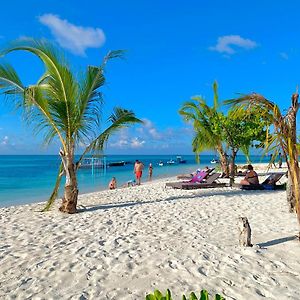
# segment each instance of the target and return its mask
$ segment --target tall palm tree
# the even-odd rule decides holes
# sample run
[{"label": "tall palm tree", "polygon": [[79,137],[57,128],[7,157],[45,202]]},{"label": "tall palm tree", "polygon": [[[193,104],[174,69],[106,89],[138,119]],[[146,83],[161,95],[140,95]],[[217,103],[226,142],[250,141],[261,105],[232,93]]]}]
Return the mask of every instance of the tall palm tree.
[{"label": "tall palm tree", "polygon": [[289,180],[291,184],[292,195],[295,200],[295,209],[297,214],[297,218],[300,226],[300,175],[298,149],[296,133],[296,118],[299,107],[298,98],[299,98],[298,91],[292,95],[292,103],[286,115],[283,115],[279,109],[278,105],[259,94],[254,93],[249,95],[246,95],[240,98],[226,101],[227,104],[240,105],[249,110],[253,108],[257,109],[262,115],[266,115],[272,123],[274,127],[274,134],[266,139],[266,150],[269,146],[273,147],[277,145],[282,151],[287,163],[289,175]]},{"label": "tall palm tree", "polygon": [[184,120],[187,122],[192,122],[195,134],[192,142],[193,150],[197,155],[203,151],[212,149],[216,150],[219,155],[222,170],[227,176],[229,172],[226,154],[222,142],[222,129],[220,120],[224,117],[222,113],[218,111],[219,106],[218,95],[218,86],[216,80],[213,84],[214,102],[212,106],[209,106],[204,99],[200,96],[192,97],[192,101],[188,101],[184,103],[178,113],[183,116]]},{"label": "tall palm tree", "polygon": [[[22,108],[26,119],[29,123],[34,124],[36,131],[44,133],[44,143],[49,144],[55,138],[59,140],[61,147],[59,154],[61,158],[61,164],[55,188],[48,206],[52,203],[57,193],[61,177],[64,173],[66,179],[64,189],[64,194],[60,211],[67,213],[75,213],[77,209],[78,190],[77,173],[81,161],[85,154],[102,150],[109,136],[125,126],[141,122],[132,111],[116,107],[108,120],[110,124],[105,130],[101,131],[101,115],[103,108],[103,101],[100,89],[105,83],[104,69],[107,62],[111,59],[122,56],[122,51],[112,51],[107,54],[99,66],[90,66],[79,76],[75,76],[65,59],[61,51],[46,41],[30,40],[16,42],[2,51],[2,55],[15,51],[24,51],[32,53],[41,60],[46,69],[36,84],[24,86],[14,68],[10,64],[0,63],[0,90],[10,100],[14,102],[17,107]],[[88,144],[78,162],[74,161],[75,150],[81,143]]]}]

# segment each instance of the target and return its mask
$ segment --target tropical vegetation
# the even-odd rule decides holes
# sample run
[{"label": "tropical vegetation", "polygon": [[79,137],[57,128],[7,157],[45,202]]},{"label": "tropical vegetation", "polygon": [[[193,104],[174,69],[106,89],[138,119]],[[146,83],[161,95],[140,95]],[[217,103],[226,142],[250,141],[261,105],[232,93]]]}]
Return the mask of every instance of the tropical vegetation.
[{"label": "tropical vegetation", "polygon": [[192,142],[193,150],[197,155],[205,150],[214,150],[219,154],[222,171],[229,177],[229,170],[232,179],[234,176],[236,155],[241,149],[249,161],[249,148],[255,144],[265,140],[269,120],[262,115],[258,114],[256,110],[246,111],[240,108],[232,108],[226,114],[221,111],[221,106],[218,100],[218,87],[215,81],[213,85],[214,97],[214,104],[210,107],[202,97],[193,97],[192,100],[184,103],[179,111],[186,122],[192,122],[195,134]]},{"label": "tropical vegetation", "polygon": [[[46,207],[48,210],[56,197],[62,176],[65,176],[64,194],[59,210],[66,213],[75,213],[77,209],[78,191],[77,172],[84,155],[98,151],[102,151],[106,142],[111,135],[126,126],[141,122],[131,110],[116,107],[108,118],[108,124],[106,128],[102,129],[103,98],[100,90],[105,82],[104,69],[109,60],[122,57],[123,51],[109,51],[99,66],[88,66],[85,71],[77,75],[67,62],[62,51],[47,41],[41,40],[26,39],[12,44],[1,51],[2,56],[15,51],[25,51],[33,54],[40,59],[44,66],[44,71],[39,80],[34,84],[25,86],[21,81],[19,76],[12,65],[2,62],[0,66],[0,92],[18,108],[22,109],[25,118],[29,124],[33,125],[36,133],[42,132],[44,136],[44,143],[48,145],[54,141],[59,141],[61,147],[59,151],[61,162],[55,187]],[[75,154],[80,145],[85,145],[83,153],[77,162],[75,162]]]},{"label": "tropical vegetation", "polygon": [[213,93],[214,91],[213,105],[209,106],[204,98],[200,96],[196,96],[191,98],[191,100],[184,103],[178,113],[183,117],[186,122],[190,122],[193,124],[194,132],[194,137],[192,143],[193,151],[196,155],[197,159],[199,154],[203,151],[208,150],[216,150],[220,158],[220,161],[223,172],[228,175],[229,171],[226,152],[223,145],[222,134],[223,129],[222,128],[220,120],[222,119],[223,115],[219,110],[220,106],[218,94],[218,86],[216,80],[213,84]]},{"label": "tropical vegetation", "polygon": [[[189,296],[184,295],[182,296],[182,300],[207,300],[211,299],[218,300],[225,300],[225,298],[218,294],[216,294],[214,298],[209,298],[209,294],[208,294],[207,290],[202,290],[200,293],[199,297],[193,292],[191,292]],[[171,293],[169,289],[167,289],[165,297],[159,290],[155,290],[153,294],[149,294],[146,296],[146,300],[171,300],[173,299],[171,295]]]},{"label": "tropical vegetation", "polygon": [[243,96],[239,98],[226,101],[227,104],[230,104],[235,107],[244,109],[250,113],[253,109],[263,116],[269,119],[273,126],[272,132],[268,133],[265,143],[265,151],[272,149],[276,149],[276,152],[282,152],[287,163],[288,171],[288,178],[289,178],[287,191],[291,191],[288,195],[288,200],[292,205],[291,209],[296,211],[299,224],[300,226],[300,178],[298,145],[296,131],[296,119],[299,106],[298,100],[299,96],[298,92],[295,92],[291,98],[291,105],[286,114],[283,114],[277,104],[267,99],[263,96],[255,93]]}]

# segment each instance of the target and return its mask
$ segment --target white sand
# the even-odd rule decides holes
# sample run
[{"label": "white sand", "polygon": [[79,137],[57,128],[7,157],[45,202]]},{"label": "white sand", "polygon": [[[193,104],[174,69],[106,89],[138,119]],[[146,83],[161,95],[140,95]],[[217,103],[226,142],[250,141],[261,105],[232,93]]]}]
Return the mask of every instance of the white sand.
[{"label": "white sand", "polygon": [[[0,299],[144,299],[146,294],[157,288],[164,291],[169,287],[175,299],[181,299],[181,294],[206,288],[211,293],[219,292],[229,299],[300,299],[300,244],[295,238],[298,228],[295,215],[288,213],[285,191],[244,191],[229,188],[183,191],[165,187],[166,179],[140,186],[96,193],[80,196],[79,203],[87,207],[86,211],[73,215],[63,215],[55,209],[48,213],[38,212],[42,205],[34,204],[0,209]],[[238,245],[237,220],[238,216],[247,216],[251,224],[254,248],[243,248]]]}]

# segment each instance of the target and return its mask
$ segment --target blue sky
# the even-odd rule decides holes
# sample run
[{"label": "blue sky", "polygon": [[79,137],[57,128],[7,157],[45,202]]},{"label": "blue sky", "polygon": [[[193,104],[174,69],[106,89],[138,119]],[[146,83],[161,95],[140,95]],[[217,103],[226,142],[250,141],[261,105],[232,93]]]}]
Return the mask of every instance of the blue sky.
[{"label": "blue sky", "polygon": [[[212,99],[212,82],[218,80],[220,100],[236,97],[238,93],[258,92],[279,104],[282,109],[290,106],[290,97],[300,80],[298,67],[300,62],[300,19],[298,15],[300,8],[300,1],[255,1],[190,1],[145,1],[141,0],[115,1],[68,1],[48,0],[42,1],[22,0],[1,2],[0,35],[0,42],[3,46],[12,40],[25,37],[46,38],[59,44],[65,51],[74,68],[79,70],[90,64],[97,65],[108,50],[127,49],[126,60],[112,61],[107,68],[107,84],[104,89],[106,111],[110,112],[114,106],[122,106],[134,110],[137,116],[145,120],[145,125],[125,130],[109,141],[106,152],[112,154],[191,154],[192,128],[183,122],[178,114],[179,107],[193,95],[203,95],[209,103]],[[42,136],[33,136],[31,128],[24,123],[20,114],[12,111],[0,95],[0,154],[57,154],[58,144],[54,144],[47,148],[42,147]],[[28,54],[13,54],[5,58],[17,68],[24,83],[34,83],[43,70],[40,63]]]}]

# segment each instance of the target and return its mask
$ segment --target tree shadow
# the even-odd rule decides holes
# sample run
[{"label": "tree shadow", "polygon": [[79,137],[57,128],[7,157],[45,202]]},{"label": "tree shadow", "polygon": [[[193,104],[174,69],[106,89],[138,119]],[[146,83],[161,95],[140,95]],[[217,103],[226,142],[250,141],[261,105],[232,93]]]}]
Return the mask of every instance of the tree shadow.
[{"label": "tree shadow", "polygon": [[[267,191],[254,190],[256,191],[245,191],[232,189],[219,191],[215,191],[208,193],[201,193],[201,191],[195,189],[193,194],[189,194],[185,196],[181,195],[167,198],[147,201],[136,201],[120,202],[116,203],[112,202],[99,205],[87,206],[81,205],[77,212],[79,213],[95,211],[100,210],[104,210],[116,208],[120,208],[131,207],[139,205],[152,204],[164,202],[169,203],[174,201],[178,201],[186,199],[200,198],[205,198],[213,196],[223,196],[229,198],[233,196],[242,196],[246,194],[256,195],[260,195]],[[276,192],[275,190],[271,192]],[[191,191],[193,190],[188,190]]]},{"label": "tree shadow", "polygon": [[265,242],[256,244],[260,247],[263,248],[264,248],[276,245],[290,241],[295,240],[299,238],[297,235],[293,235],[293,236],[286,237],[272,240]]}]

